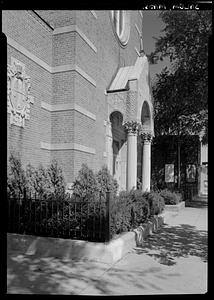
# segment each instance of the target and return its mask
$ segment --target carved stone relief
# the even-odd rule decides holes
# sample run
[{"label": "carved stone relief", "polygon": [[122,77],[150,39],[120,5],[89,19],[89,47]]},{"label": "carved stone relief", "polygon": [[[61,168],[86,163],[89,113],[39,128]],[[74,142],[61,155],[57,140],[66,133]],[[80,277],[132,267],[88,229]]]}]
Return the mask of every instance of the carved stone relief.
[{"label": "carved stone relief", "polygon": [[25,72],[25,65],[16,59],[12,57],[11,60],[11,65],[7,65],[7,110],[10,115],[10,123],[20,127],[25,127],[25,120],[29,120],[30,116],[30,104],[34,104],[34,97],[30,93],[30,89],[31,85],[30,78]]}]

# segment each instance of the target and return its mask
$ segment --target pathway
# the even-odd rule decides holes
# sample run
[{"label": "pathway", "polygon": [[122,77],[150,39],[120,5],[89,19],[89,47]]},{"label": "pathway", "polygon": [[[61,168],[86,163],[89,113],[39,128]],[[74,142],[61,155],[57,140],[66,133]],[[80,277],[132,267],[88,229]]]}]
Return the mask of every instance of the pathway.
[{"label": "pathway", "polygon": [[114,265],[88,261],[72,261],[60,260],[56,258],[41,258],[24,255],[17,253],[9,253],[8,258],[8,293],[53,294],[104,295],[133,295],[156,294],[195,294],[206,293],[207,289],[207,207],[200,208],[190,207],[186,207],[175,217],[171,217],[160,231],[154,234],[148,238],[143,247],[137,247],[134,249]]}]

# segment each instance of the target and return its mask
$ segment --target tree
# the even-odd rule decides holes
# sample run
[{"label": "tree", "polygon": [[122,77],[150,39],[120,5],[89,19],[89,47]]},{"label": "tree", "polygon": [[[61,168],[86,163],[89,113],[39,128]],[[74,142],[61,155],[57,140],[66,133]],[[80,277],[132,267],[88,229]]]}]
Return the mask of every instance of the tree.
[{"label": "tree", "polygon": [[212,31],[212,11],[165,11],[160,13],[160,17],[162,18],[166,25],[164,29],[165,36],[156,39],[156,51],[150,55],[150,59],[154,64],[157,57],[161,60],[166,57],[170,57],[171,66],[165,68],[157,77],[155,84],[153,85],[154,109],[155,114],[154,118],[156,135],[178,135],[177,151],[178,155],[178,188],[180,188],[180,136],[191,134],[203,134],[202,142],[207,143],[208,122],[208,49]]},{"label": "tree", "polygon": [[203,141],[207,142],[207,130],[208,106],[207,102],[208,96],[208,45],[212,30],[212,11],[164,11],[159,15],[167,25],[164,29],[165,35],[156,40],[156,51],[150,55],[151,60],[158,56],[160,60],[165,57],[169,57],[171,62],[171,66],[166,68],[159,74],[153,87],[153,91],[155,114],[155,124],[156,134],[175,134],[179,135],[186,134],[198,134],[203,132]]}]

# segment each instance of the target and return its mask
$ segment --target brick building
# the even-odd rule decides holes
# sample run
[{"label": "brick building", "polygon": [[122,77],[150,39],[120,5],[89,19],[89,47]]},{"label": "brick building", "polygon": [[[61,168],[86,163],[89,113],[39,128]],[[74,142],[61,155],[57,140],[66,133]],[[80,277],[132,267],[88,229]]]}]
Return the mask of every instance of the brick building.
[{"label": "brick building", "polygon": [[38,10],[34,11],[22,10],[5,10],[2,14],[2,28],[7,38],[8,88],[7,92],[8,114],[8,156],[11,151],[15,151],[19,154],[24,165],[30,163],[35,166],[39,164],[47,165],[51,159],[57,159],[62,167],[67,184],[71,184],[83,162],[95,171],[105,164],[118,181],[120,189],[130,189],[135,186],[138,178],[142,181],[143,190],[150,190],[150,175],[151,163],[150,159],[151,145],[151,139],[154,131],[153,120],[153,109],[150,89],[149,66],[147,58],[143,51],[143,31],[147,29],[143,25],[143,15],[141,11],[100,11]]}]

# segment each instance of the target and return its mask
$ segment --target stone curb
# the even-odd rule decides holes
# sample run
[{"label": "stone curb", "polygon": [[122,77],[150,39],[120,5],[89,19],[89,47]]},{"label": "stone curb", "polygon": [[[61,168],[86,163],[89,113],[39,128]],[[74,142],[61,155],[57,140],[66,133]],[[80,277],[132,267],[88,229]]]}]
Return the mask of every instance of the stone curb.
[{"label": "stone curb", "polygon": [[185,208],[185,201],[181,201],[181,202],[175,205],[165,205],[165,211],[173,211],[178,212],[184,208]]},{"label": "stone curb", "polygon": [[142,245],[146,237],[159,229],[163,224],[171,213],[166,212],[158,216],[154,216],[152,220],[130,232],[122,233],[119,237],[112,240],[108,243],[98,243],[79,240],[73,240],[56,238],[46,237],[39,237],[28,235],[24,235],[8,233],[7,238],[7,248],[8,254],[17,253],[35,257],[53,257],[65,260],[91,260],[111,264],[119,260],[132,249],[137,246]]},{"label": "stone curb", "polygon": [[46,237],[39,237],[27,235],[14,234],[8,233],[7,238],[7,248],[8,254],[14,253],[23,254],[28,256],[39,257],[53,257],[58,258],[64,260],[91,260],[105,263],[109,264],[114,263],[119,260],[136,245],[134,232],[128,232],[121,235],[116,239],[111,240],[109,243],[100,243],[90,242],[79,240],[73,240],[56,238]]},{"label": "stone curb", "polygon": [[137,227],[134,231],[136,234],[135,241],[136,239],[136,246],[142,246],[145,240],[148,236],[153,234],[153,233],[157,232],[160,227],[164,224],[164,219],[165,215],[163,214],[155,216],[154,216],[152,220],[147,223],[142,225],[142,226]]}]

